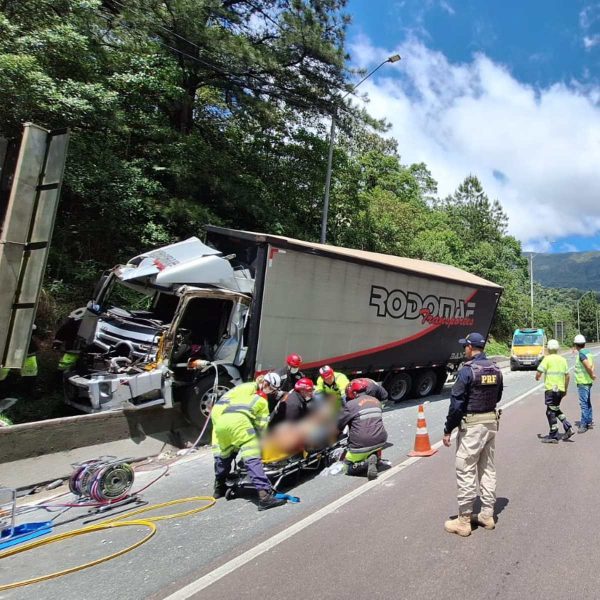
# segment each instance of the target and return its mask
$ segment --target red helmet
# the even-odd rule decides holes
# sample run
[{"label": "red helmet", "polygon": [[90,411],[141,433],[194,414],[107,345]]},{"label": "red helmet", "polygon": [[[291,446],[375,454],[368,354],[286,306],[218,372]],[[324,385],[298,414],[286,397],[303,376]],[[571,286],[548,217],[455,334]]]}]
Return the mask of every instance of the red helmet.
[{"label": "red helmet", "polygon": [[300,379],[295,383],[294,387],[295,391],[300,392],[304,391],[305,392],[314,392],[314,385],[313,381],[309,378],[304,377]]},{"label": "red helmet", "polygon": [[291,354],[287,356],[286,361],[287,365],[293,368],[299,368],[301,365],[303,361],[301,356],[297,354]]},{"label": "red helmet", "polygon": [[319,372],[323,379],[327,379],[334,376],[335,374],[334,370],[328,365],[325,365],[319,369]]},{"label": "red helmet", "polygon": [[346,399],[353,399],[357,397],[361,393],[366,391],[368,385],[368,381],[364,378],[360,378],[354,380],[347,385],[346,390]]}]

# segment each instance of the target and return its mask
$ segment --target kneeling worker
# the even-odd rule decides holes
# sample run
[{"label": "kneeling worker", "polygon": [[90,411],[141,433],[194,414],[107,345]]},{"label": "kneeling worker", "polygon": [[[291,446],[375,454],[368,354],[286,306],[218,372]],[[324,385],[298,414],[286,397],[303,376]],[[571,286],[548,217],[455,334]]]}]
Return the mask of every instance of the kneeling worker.
[{"label": "kneeling worker", "polygon": [[366,473],[369,480],[377,478],[378,474],[377,466],[380,459],[380,455],[383,444],[387,441],[387,433],[384,426],[381,403],[375,398],[366,394],[367,384],[366,379],[359,379],[351,382],[345,389],[347,401],[338,420],[338,428],[340,432],[349,425],[348,444],[348,450],[345,457],[346,471],[349,475],[362,475]]},{"label": "kneeling worker", "polygon": [[[260,383],[258,393],[253,385],[243,384],[220,398],[214,406],[211,415],[213,430],[213,450],[215,457],[215,481],[213,497],[218,498],[224,496],[226,489],[226,480],[235,457],[239,452],[247,468],[249,477],[258,492],[259,498],[258,511],[265,510],[285,504],[285,500],[275,499],[270,481],[265,474],[262,463],[259,436],[265,431],[269,418],[268,397],[277,395],[281,382],[279,375],[275,373],[267,373]],[[237,388],[242,388],[241,393]]]}]

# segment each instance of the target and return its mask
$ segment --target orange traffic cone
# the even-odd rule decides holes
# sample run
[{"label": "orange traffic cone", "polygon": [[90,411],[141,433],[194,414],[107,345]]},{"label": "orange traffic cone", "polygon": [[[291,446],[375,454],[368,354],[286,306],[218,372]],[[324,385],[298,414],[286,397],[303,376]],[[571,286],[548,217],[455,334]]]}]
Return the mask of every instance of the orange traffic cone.
[{"label": "orange traffic cone", "polygon": [[409,453],[409,456],[415,456],[419,457],[430,456],[437,453],[437,449],[433,449],[431,446],[424,413],[424,406],[422,403],[418,408],[418,415],[416,436],[415,437],[414,450]]}]

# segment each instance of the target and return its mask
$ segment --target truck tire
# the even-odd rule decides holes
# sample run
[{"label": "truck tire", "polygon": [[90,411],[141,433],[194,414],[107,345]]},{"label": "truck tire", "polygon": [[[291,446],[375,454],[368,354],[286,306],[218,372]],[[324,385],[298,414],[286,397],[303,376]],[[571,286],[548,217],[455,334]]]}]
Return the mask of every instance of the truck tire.
[{"label": "truck tire", "polygon": [[393,373],[384,383],[384,387],[388,392],[390,400],[395,403],[398,403],[406,399],[409,395],[412,385],[412,378],[410,374],[405,372]]},{"label": "truck tire", "polygon": [[446,368],[438,368],[436,370],[437,378],[437,382],[433,391],[433,394],[439,394],[441,393],[446,382],[448,378],[448,372]]},{"label": "truck tire", "polygon": [[420,399],[429,395],[435,390],[438,379],[437,373],[431,369],[427,369],[418,375],[415,382],[414,395]]},{"label": "truck tire", "polygon": [[[214,382],[214,376],[210,375],[203,378],[196,383],[182,390],[181,395],[182,410],[184,415],[189,422],[200,429],[204,427],[212,405],[212,397]],[[230,378],[225,375],[219,374],[219,379],[217,389],[218,398],[234,386]],[[210,440],[211,425],[209,424],[201,441]]]}]

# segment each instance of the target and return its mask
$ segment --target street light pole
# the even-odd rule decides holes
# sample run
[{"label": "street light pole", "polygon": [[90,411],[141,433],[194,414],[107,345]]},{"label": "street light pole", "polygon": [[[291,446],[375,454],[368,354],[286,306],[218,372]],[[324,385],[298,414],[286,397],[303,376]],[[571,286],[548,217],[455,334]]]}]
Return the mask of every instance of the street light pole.
[{"label": "street light pole", "polygon": [[533,274],[533,253],[530,253],[530,292],[531,314],[531,328],[535,327],[534,326],[534,297]]},{"label": "street light pole", "polygon": [[[327,227],[332,169],[332,164],[335,138],[336,124],[335,115],[332,114],[331,126],[330,131],[328,156],[323,205],[320,243],[326,243]],[[394,63],[401,60],[400,55],[396,54],[389,57],[370,72],[347,92],[342,98],[343,101],[349,94],[353,92],[365,81],[369,78],[384,65],[388,63]]]}]

